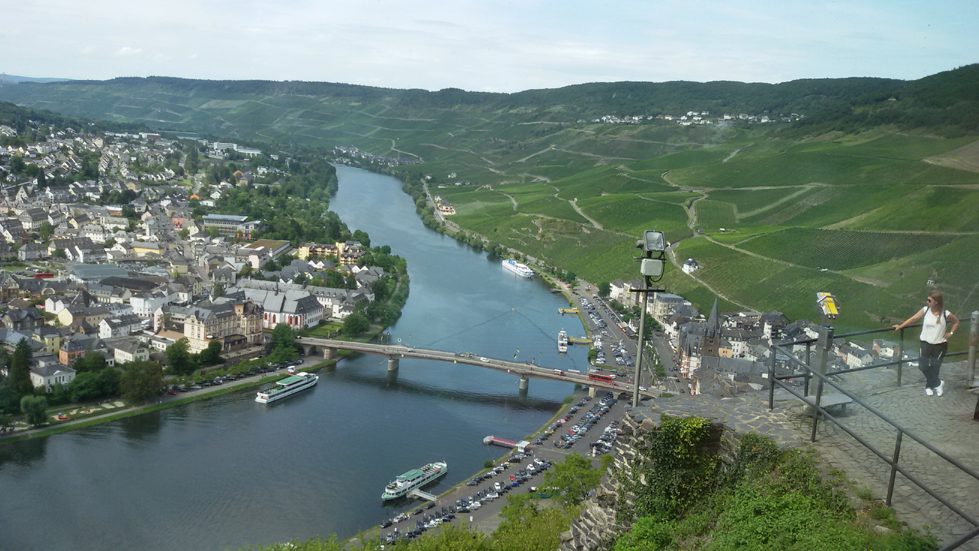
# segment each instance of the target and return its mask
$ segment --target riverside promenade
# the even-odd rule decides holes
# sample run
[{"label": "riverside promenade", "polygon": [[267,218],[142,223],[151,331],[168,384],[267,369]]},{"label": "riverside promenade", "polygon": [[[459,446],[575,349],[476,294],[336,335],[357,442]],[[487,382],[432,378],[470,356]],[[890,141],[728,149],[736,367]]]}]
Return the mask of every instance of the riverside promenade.
[{"label": "riverside promenade", "polygon": [[[944,396],[927,396],[924,391],[924,378],[915,365],[904,366],[902,386],[897,385],[897,372],[893,369],[877,369],[835,376],[836,381],[859,398],[926,442],[979,473],[979,421],[973,420],[978,396],[967,390],[969,373],[965,361],[945,362],[941,374],[946,386]],[[805,404],[784,391],[777,390],[774,410],[768,410],[767,391],[720,399],[710,396],[677,397],[645,401],[629,414],[656,424],[660,415],[684,416],[695,415],[716,420],[739,432],[754,432],[771,436],[781,447],[809,445],[812,418]],[[814,446],[827,469],[839,469],[858,488],[867,488],[882,504],[887,493],[890,466],[829,420],[820,420]],[[979,518],[979,482],[905,435],[898,463],[941,496],[973,518]],[[930,528],[944,546],[956,541],[975,527],[898,473],[891,504],[899,520],[919,529]],[[843,412],[832,407],[829,413],[888,457],[894,453],[897,430],[858,404],[850,403]],[[979,551],[978,537],[958,548]]]}]

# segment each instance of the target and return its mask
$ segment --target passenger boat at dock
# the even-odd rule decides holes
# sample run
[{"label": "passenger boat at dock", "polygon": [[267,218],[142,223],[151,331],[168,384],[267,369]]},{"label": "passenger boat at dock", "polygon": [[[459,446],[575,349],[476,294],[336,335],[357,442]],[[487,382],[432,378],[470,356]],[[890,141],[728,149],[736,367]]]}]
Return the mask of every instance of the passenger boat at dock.
[{"label": "passenger boat at dock", "polygon": [[318,376],[304,372],[301,372],[276,382],[273,386],[259,390],[256,397],[255,401],[261,403],[269,403],[293,395],[316,385],[318,381]]},{"label": "passenger boat at dock", "polygon": [[390,500],[399,498],[404,496],[413,490],[433,481],[447,473],[447,462],[441,461],[427,464],[417,469],[413,469],[399,476],[387,485],[382,495],[382,500]]},{"label": "passenger boat at dock", "polygon": [[502,266],[508,271],[525,278],[532,278],[534,274],[533,270],[526,265],[511,259],[502,260]]},{"label": "passenger boat at dock", "polygon": [[558,341],[557,343],[559,353],[566,353],[568,349],[568,337],[566,331],[561,330],[558,335]]}]

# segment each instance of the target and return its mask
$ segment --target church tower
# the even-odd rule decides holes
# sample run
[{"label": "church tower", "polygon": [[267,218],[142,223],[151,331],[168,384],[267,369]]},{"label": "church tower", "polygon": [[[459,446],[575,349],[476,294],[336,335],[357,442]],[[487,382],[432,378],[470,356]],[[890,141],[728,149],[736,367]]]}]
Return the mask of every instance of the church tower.
[{"label": "church tower", "polygon": [[718,311],[718,302],[716,298],[706,324],[705,331],[701,344],[701,357],[718,357],[721,343],[721,329]]}]

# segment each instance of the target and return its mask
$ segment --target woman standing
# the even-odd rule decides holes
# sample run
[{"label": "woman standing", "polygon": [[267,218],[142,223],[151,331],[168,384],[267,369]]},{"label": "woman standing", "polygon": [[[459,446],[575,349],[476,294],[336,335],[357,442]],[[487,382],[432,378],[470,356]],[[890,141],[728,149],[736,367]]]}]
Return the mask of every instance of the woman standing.
[{"label": "woman standing", "polygon": [[[939,373],[942,361],[947,352],[947,338],[952,336],[959,326],[959,319],[944,308],[942,293],[937,291],[928,295],[927,305],[904,322],[893,326],[895,330],[899,330],[923,318],[920,340],[919,368],[926,378],[926,384],[925,393],[929,396],[935,394],[942,397],[944,389],[944,381],[939,379]],[[950,320],[952,324],[951,330],[946,329]]]}]

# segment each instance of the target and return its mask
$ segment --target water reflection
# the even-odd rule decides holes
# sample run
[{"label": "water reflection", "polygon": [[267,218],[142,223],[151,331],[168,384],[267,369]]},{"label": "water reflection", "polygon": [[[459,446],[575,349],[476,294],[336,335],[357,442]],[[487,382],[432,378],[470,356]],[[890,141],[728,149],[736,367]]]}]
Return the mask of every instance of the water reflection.
[{"label": "water reflection", "polygon": [[163,412],[155,412],[121,419],[118,423],[118,426],[126,437],[127,441],[132,444],[141,444],[142,442],[155,441],[158,434],[164,425]]},{"label": "water reflection", "polygon": [[49,437],[47,437],[29,439],[13,445],[4,445],[0,446],[0,469],[7,463],[22,467],[29,466],[35,462],[44,458],[46,449]]},{"label": "water reflection", "polygon": [[457,388],[449,389],[409,380],[399,381],[396,376],[392,378],[392,372],[387,372],[386,377],[354,372],[344,372],[340,377],[344,381],[373,387],[379,386],[407,393],[417,397],[434,398],[444,401],[495,406],[499,405],[514,406],[520,409],[546,412],[553,411],[560,406],[559,402],[537,397],[529,397],[526,390],[521,390],[515,395],[508,396],[504,395],[466,391],[462,391]]}]

